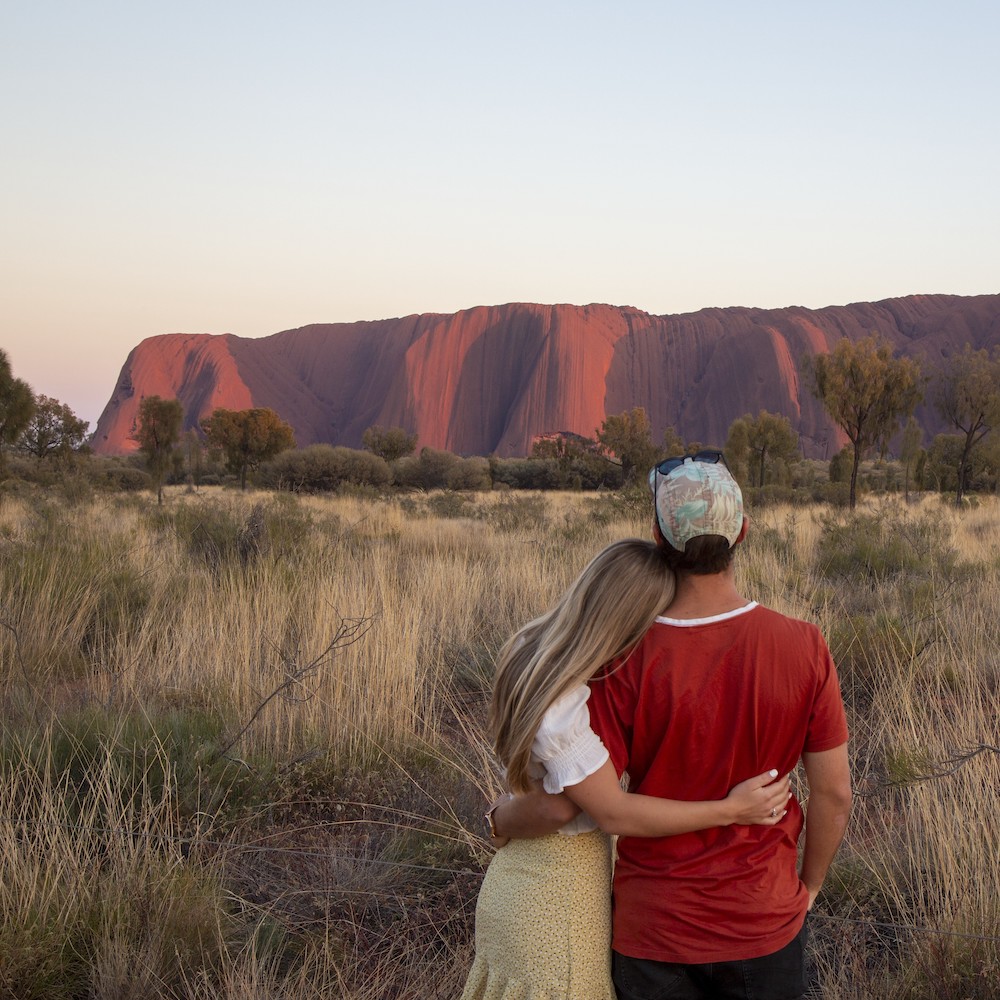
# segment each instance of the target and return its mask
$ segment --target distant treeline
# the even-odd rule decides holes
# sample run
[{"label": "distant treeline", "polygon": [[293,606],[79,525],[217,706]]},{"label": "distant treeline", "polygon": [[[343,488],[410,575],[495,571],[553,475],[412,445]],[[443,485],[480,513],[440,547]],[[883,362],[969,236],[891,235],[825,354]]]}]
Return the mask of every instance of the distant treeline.
[{"label": "distant treeline", "polygon": [[[187,483],[194,487],[235,483],[300,493],[346,490],[584,490],[617,489],[643,483],[647,471],[665,457],[692,454],[705,447],[717,447],[753,500],[810,498],[853,505],[860,490],[953,492],[959,504],[967,492],[997,492],[1000,479],[1000,436],[989,433],[1000,421],[1000,353],[964,348],[928,376],[914,359],[894,356],[890,344],[875,334],[860,341],[842,340],[831,353],[807,358],[803,367],[804,385],[822,402],[848,442],[828,463],[802,459],[797,433],[785,416],[764,410],[733,420],[724,442],[685,441],[672,426],[655,442],[644,408],[607,416],[592,438],[562,431],[538,437],[529,457],[463,456],[424,446],[405,428],[372,426],[363,433],[363,449],[317,444],[297,448],[292,427],[270,408],[217,409],[195,429],[182,434],[184,412],[180,400],[146,396],[140,404],[135,435],[139,453],[124,459],[94,458],[86,443],[87,424],[59,401],[34,395],[26,383],[14,377],[5,354],[0,349],[0,476],[47,483],[75,476],[78,488],[154,489],[161,500],[163,483]],[[937,435],[928,445],[913,413],[926,398],[955,431]],[[888,461],[890,441],[896,442],[896,457]]]}]

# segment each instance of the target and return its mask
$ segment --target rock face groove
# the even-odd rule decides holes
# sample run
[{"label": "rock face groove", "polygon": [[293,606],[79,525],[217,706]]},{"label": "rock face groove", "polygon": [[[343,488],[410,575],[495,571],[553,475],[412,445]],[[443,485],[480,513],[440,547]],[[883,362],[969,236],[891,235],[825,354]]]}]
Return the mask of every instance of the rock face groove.
[{"label": "rock face groove", "polygon": [[[449,315],[425,314],[372,322],[312,325],[253,340],[228,334],[170,334],[146,339],[131,351],[97,426],[92,445],[98,453],[132,452],[138,407],[143,396],[177,397],[184,405],[186,429],[217,408],[270,407],[293,426],[299,446],[322,442],[359,447],[363,431],[371,425],[400,426],[418,435],[418,444],[466,454],[526,455],[537,435],[563,430],[592,437],[606,415],[644,406],[657,440],[670,425],[685,439],[721,445],[734,418],[764,409],[787,416],[799,434],[805,456],[829,458],[844,439],[803,384],[799,368],[804,355],[830,350],[843,336],[856,340],[876,331],[888,339],[898,353],[920,357],[928,371],[969,342],[976,349],[1000,344],[1000,296],[923,295],[813,310],[797,307],[769,310],[735,307],[656,317],[633,307],[514,304],[474,308]],[[929,434],[944,428],[927,406],[917,413]]]}]

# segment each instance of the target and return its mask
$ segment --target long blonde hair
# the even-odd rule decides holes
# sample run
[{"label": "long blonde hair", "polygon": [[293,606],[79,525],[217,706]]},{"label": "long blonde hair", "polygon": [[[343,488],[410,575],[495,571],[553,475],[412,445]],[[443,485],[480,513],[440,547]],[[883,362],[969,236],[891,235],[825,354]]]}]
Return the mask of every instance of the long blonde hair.
[{"label": "long blonde hair", "polygon": [[675,580],[660,548],[651,541],[628,539],[613,543],[596,555],[552,609],[523,627],[501,648],[488,720],[497,756],[505,766],[512,791],[526,791],[530,788],[528,771],[532,744],[543,715],[554,702],[573,687],[586,682],[602,666],[628,653],[673,598]]}]

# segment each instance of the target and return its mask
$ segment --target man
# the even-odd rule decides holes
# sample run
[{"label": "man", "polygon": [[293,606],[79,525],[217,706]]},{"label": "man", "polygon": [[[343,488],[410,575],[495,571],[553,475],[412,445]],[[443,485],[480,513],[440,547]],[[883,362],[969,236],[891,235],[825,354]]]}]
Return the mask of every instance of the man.
[{"label": "man", "polygon": [[[659,839],[619,838],[614,881],[613,975],[619,1000],[655,997],[789,999],[804,993],[804,923],[845,831],[851,799],[846,722],[835,669],[819,629],[748,602],[737,589],[731,557],[748,532],[740,491],[717,451],[664,461],[649,473],[655,508],[655,532],[677,576],[677,592],[666,616],[659,617],[633,654],[591,683],[590,718],[620,773],[628,772],[630,791],[679,799],[723,798],[732,785],[771,766],[790,772],[801,758],[810,787],[801,870],[797,872],[797,843],[803,824],[802,808],[792,798],[785,818],[775,826],[732,826]],[[498,817],[502,835],[535,835],[564,815],[554,803],[549,821],[521,814],[515,802]]]}]

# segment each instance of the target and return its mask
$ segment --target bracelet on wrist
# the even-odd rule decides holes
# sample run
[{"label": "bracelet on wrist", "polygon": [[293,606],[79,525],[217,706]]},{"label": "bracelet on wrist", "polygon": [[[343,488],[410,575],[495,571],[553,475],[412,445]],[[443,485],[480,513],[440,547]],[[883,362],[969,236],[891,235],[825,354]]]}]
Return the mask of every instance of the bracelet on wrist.
[{"label": "bracelet on wrist", "polygon": [[496,827],[495,814],[500,805],[512,798],[509,793],[489,808],[484,815],[484,818],[490,839],[496,839],[501,836],[498,832]]}]

